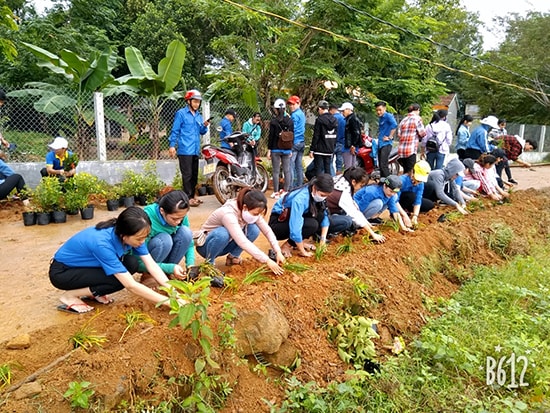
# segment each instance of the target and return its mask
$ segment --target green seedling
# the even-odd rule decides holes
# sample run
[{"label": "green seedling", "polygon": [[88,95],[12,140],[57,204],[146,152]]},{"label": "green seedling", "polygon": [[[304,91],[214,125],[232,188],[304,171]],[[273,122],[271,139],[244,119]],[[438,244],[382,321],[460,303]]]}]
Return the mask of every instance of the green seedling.
[{"label": "green seedling", "polygon": [[90,327],[91,322],[98,316],[102,313],[98,311],[98,313],[88,320],[74,335],[70,337],[68,341],[72,345],[74,349],[81,347],[85,350],[88,350],[94,346],[102,347],[103,343],[107,342],[109,340],[104,336],[100,336],[95,334],[95,330]]},{"label": "green seedling", "polygon": [[0,365],[0,390],[11,383],[11,366],[8,362],[4,364]]},{"label": "green seedling", "polygon": [[318,261],[320,261],[325,254],[327,250],[327,245],[325,244],[322,245],[318,244],[314,252],[315,259]]},{"label": "green seedling", "polygon": [[146,314],[139,311],[132,310],[132,311],[120,315],[126,322],[127,325],[122,334],[119,340],[120,343],[124,337],[124,336],[129,329],[135,327],[139,323],[156,324],[156,321]]},{"label": "green seedling", "polygon": [[247,274],[243,280],[241,284],[248,285],[265,282],[276,282],[270,277],[266,276],[268,273],[268,269],[264,266],[262,266]]},{"label": "green seedling", "polygon": [[341,255],[345,253],[351,253],[353,249],[352,238],[348,236],[349,237],[346,237],[343,243],[344,244],[339,245],[336,251],[336,255]]},{"label": "green seedling", "polygon": [[287,260],[282,266],[285,271],[296,273],[296,274],[304,272],[310,269],[310,266],[306,265],[307,264],[295,263],[291,262]]}]

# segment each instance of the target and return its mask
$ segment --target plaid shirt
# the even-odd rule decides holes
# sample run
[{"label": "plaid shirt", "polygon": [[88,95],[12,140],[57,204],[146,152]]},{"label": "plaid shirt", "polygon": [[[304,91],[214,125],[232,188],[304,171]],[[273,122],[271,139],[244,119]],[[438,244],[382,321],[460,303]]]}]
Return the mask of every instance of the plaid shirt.
[{"label": "plaid shirt", "polygon": [[506,156],[509,160],[516,161],[523,151],[523,146],[514,135],[501,135],[496,140],[500,147],[500,142],[502,142],[502,149],[506,152]]},{"label": "plaid shirt", "polygon": [[414,154],[416,154],[419,140],[424,137],[426,133],[421,117],[410,112],[400,123],[398,127],[398,136],[399,140],[398,151],[399,157],[406,158]]}]

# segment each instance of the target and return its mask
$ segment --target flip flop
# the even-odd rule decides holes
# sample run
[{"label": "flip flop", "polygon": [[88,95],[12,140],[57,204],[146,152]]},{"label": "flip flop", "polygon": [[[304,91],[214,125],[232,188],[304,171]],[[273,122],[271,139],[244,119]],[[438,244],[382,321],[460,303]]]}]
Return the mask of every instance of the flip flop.
[{"label": "flip flop", "polygon": [[195,199],[190,199],[189,201],[189,205],[192,207],[198,207],[201,203]]},{"label": "flip flop", "polygon": [[91,311],[95,308],[91,307],[90,308],[83,311],[79,311],[75,308],[78,306],[85,306],[86,304],[75,303],[70,305],[64,304],[57,306],[57,310],[64,312],[76,314],[83,314]]},{"label": "flip flop", "polygon": [[114,303],[115,300],[111,298],[106,295],[102,296],[95,296],[89,297],[91,296],[85,296],[81,297],[80,296],[81,300],[88,301],[95,301],[102,304],[106,305]]}]

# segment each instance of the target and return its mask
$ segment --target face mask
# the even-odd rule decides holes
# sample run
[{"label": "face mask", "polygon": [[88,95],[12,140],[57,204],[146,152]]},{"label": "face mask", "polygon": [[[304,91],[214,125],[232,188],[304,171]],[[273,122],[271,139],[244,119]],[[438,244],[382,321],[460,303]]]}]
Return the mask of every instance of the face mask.
[{"label": "face mask", "polygon": [[253,224],[259,219],[259,215],[255,215],[251,214],[248,210],[243,210],[242,213],[242,217],[244,221],[248,224]]},{"label": "face mask", "polygon": [[326,198],[325,196],[321,196],[317,194],[312,194],[313,200],[316,202],[321,202],[325,200]]}]

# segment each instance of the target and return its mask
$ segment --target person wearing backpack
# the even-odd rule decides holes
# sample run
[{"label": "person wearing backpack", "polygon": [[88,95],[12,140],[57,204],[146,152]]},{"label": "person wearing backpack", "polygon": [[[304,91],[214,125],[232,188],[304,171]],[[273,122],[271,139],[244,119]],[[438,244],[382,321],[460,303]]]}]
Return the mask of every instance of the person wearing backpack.
[{"label": "person wearing backpack", "polygon": [[331,174],[331,168],[332,158],[336,141],[338,124],[336,119],[329,111],[329,103],[325,100],[318,101],[318,109],[319,115],[315,121],[314,128],[313,137],[310,150],[310,155],[313,159],[315,170],[315,176],[319,175],[323,173]]},{"label": "person wearing backpack", "polygon": [[[268,149],[267,158],[272,161],[273,189],[273,193],[271,197],[277,199],[289,190],[292,178],[290,160],[292,152],[293,136],[289,141],[285,135],[294,132],[294,123],[292,119],[285,111],[286,105],[284,99],[276,99],[274,103],[274,114],[270,123],[268,143]],[[280,191],[280,175],[281,163],[283,168],[284,181],[282,191]]]},{"label": "person wearing backpack", "polygon": [[426,155],[426,159],[432,170],[442,169],[446,155],[449,153],[449,149],[452,142],[452,131],[450,126],[446,120],[448,111],[444,109],[440,109],[434,113],[430,122],[426,129],[426,135],[422,141],[422,147]]}]

